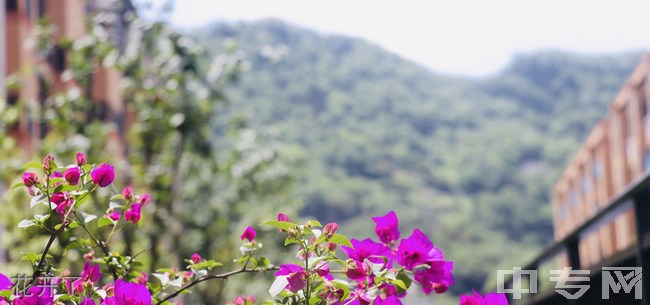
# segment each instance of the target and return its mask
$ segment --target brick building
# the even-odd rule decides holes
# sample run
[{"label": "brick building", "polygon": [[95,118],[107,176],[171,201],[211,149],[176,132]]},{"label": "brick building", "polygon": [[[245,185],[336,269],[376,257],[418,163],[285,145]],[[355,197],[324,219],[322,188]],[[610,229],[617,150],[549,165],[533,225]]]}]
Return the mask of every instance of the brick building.
[{"label": "brick building", "polygon": [[[65,77],[64,73],[68,67],[66,51],[58,45],[63,41],[73,41],[84,36],[87,30],[87,18],[96,12],[110,10],[123,18],[125,12],[134,10],[129,1],[44,0],[5,0],[5,4],[0,9],[0,67],[1,71],[0,86],[7,103],[11,105],[21,101],[30,107],[24,107],[17,124],[8,131],[17,141],[20,148],[25,151],[25,156],[30,156],[38,149],[39,139],[47,133],[47,126],[32,117],[28,110],[43,107],[48,94],[64,93],[75,88],[83,90],[71,77]],[[103,120],[112,121],[118,125],[115,132],[109,136],[111,141],[118,146],[122,143],[126,113],[124,102],[121,95],[120,82],[121,76],[118,70],[98,64],[91,75],[92,92],[83,92],[95,102],[96,116]],[[46,20],[54,29],[54,46],[48,57],[44,59],[37,56],[34,44],[34,30],[40,20]],[[128,28],[126,21],[122,18],[118,18],[107,25],[112,41],[120,50],[124,49]],[[5,90],[8,76],[16,77],[20,85],[16,88]],[[44,82],[49,83],[51,92],[44,92]]]},{"label": "brick building", "polygon": [[[650,166],[650,118],[648,114],[650,99],[650,83],[648,79],[650,71],[650,55],[646,55],[620,91],[610,104],[607,118],[597,124],[555,186],[553,193],[555,240],[562,240],[608,205],[617,196],[627,191],[639,181]],[[613,211],[606,217],[594,224],[580,236],[579,249],[581,267],[586,268],[597,264],[611,256],[632,246],[637,239],[634,207],[631,202],[622,205]],[[569,265],[565,258],[563,265]]]}]

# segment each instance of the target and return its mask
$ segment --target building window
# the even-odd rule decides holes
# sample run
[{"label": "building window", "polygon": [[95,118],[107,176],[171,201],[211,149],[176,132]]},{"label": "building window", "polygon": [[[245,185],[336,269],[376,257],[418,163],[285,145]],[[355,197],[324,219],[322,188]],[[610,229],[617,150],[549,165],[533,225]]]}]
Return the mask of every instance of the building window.
[{"label": "building window", "polygon": [[594,180],[597,181],[603,176],[603,168],[601,163],[598,159],[594,158],[592,165],[592,172]]},{"label": "building window", "polygon": [[9,12],[17,11],[18,7],[18,0],[6,0],[5,5],[6,11]]},{"label": "building window", "polygon": [[65,51],[60,46],[56,45],[52,50],[49,60],[52,66],[55,70],[56,71],[60,73],[64,71],[66,66],[66,62]]},{"label": "building window", "polygon": [[571,205],[575,206],[576,205],[578,204],[578,199],[577,195],[575,191],[571,191],[570,194],[569,198]]},{"label": "building window", "polygon": [[46,13],[46,1],[44,0],[38,0],[38,15],[39,19],[44,17]]},{"label": "building window", "polygon": [[581,179],[581,189],[583,194],[586,194],[590,189],[590,185],[589,180],[586,175]]}]

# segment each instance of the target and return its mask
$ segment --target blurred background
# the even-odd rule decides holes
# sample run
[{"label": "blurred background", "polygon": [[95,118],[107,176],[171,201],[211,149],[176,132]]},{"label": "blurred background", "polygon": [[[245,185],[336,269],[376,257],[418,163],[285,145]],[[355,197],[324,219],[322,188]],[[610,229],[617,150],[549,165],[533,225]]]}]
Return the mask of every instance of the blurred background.
[{"label": "blurred background", "polygon": [[[62,163],[71,163],[77,150],[87,153],[91,162],[112,162],[119,173],[115,184],[151,193],[153,200],[142,229],[123,230],[119,235],[125,253],[140,254],[149,273],[159,265],[182,267],[193,252],[226,262],[237,256],[238,235],[249,224],[258,224],[282,212],[298,219],[318,218],[322,223],[337,221],[347,236],[361,239],[374,234],[370,217],[396,210],[404,237],[415,227],[422,228],[455,264],[456,284],[446,296],[414,297],[411,304],[454,304],[459,293],[494,287],[496,269],[523,265],[554,239],[551,189],[595,124],[607,116],[608,106],[649,47],[647,4],[640,1],[547,1],[537,4],[511,0],[426,2],[330,1],[317,3],[289,1],[4,0],[0,41],[2,98],[0,106],[0,191],[3,195],[0,228],[0,268],[5,273],[27,272],[29,265],[19,263],[21,249],[39,251],[41,243],[25,241],[38,231],[14,229],[26,213],[27,196],[7,189],[22,174],[22,165],[51,153]],[[190,301],[215,305],[244,292],[265,300],[268,282],[245,279],[204,284]],[[282,242],[272,229],[257,226],[272,259]],[[67,252],[61,264],[82,260],[83,253]],[[62,254],[67,244],[74,243],[63,235],[56,253]]]}]

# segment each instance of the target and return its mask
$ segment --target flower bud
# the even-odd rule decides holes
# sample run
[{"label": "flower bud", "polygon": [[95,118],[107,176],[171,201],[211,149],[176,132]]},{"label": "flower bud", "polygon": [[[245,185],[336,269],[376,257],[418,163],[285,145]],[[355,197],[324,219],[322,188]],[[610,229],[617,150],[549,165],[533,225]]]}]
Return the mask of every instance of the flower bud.
[{"label": "flower bud", "polygon": [[327,245],[327,249],[330,251],[335,251],[337,247],[337,244],[332,242],[328,242]]},{"label": "flower bud", "polygon": [[71,185],[77,185],[79,181],[80,177],[80,171],[78,167],[74,167],[67,169],[64,174],[64,177],[67,182]]},{"label": "flower bud", "polygon": [[54,162],[54,157],[49,154],[44,157],[42,167],[43,171],[48,175],[52,172],[52,165]]},{"label": "flower bud", "polygon": [[103,163],[93,170],[91,172],[91,178],[93,183],[97,184],[101,187],[105,187],[109,185],[114,181],[115,175],[113,166],[107,163]]},{"label": "flower bud", "polygon": [[83,258],[87,260],[88,261],[93,261],[95,258],[95,253],[93,249],[90,249],[89,252],[83,255],[85,257]]},{"label": "flower bud", "polygon": [[295,226],[292,227],[287,230],[287,232],[289,237],[294,238],[294,239],[299,237],[299,232],[297,227]]},{"label": "flower bud", "polygon": [[133,223],[137,223],[140,221],[141,215],[141,209],[142,205],[140,204],[133,204],[130,210],[129,210],[124,213],[125,219],[125,220]]},{"label": "flower bud", "polygon": [[108,215],[110,220],[111,219],[114,222],[120,221],[121,215],[119,211],[115,211],[113,212],[112,212]]},{"label": "flower bud", "polygon": [[256,236],[256,232],[252,227],[248,226],[247,227],[244,231],[240,237],[241,240],[247,240],[250,242],[254,241],[254,240]]},{"label": "flower bud", "polygon": [[127,202],[131,202],[133,200],[134,196],[131,186],[127,186],[127,187],[123,189],[122,194],[122,195]]},{"label": "flower bud", "polygon": [[279,213],[277,217],[277,220],[283,222],[291,222],[291,220],[286,214],[280,213]]},{"label": "flower bud", "polygon": [[75,164],[80,167],[86,164],[87,164],[87,160],[85,155],[82,152],[78,152],[76,153]]},{"label": "flower bud", "polygon": [[324,228],[322,233],[326,235],[328,240],[330,238],[336,233],[336,232],[339,226],[337,223],[333,222],[334,223],[330,223],[326,224]]},{"label": "flower bud", "polygon": [[194,253],[191,257],[191,261],[195,264],[196,264],[200,263],[202,259],[201,257],[198,253]]},{"label": "flower bud", "polygon": [[147,206],[150,202],[150,195],[145,193],[140,196],[139,203],[143,206]]},{"label": "flower bud", "polygon": [[38,177],[35,173],[31,172],[25,172],[22,177],[23,182],[26,187],[30,187],[34,185],[38,184]]}]

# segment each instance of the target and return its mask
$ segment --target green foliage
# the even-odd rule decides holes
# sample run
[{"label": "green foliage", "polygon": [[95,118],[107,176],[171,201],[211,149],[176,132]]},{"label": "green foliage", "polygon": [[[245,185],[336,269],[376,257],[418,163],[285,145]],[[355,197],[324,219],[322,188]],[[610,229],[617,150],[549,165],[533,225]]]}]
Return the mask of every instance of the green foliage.
[{"label": "green foliage", "polygon": [[550,192],[551,185],[596,121],[606,115],[607,106],[639,58],[638,54],[587,57],[554,52],[518,56],[502,73],[483,79],[474,80],[437,75],[366,42],[343,37],[318,34],[271,20],[255,23],[219,24],[195,31],[195,35],[213,55],[236,46],[246,59],[242,67],[246,70],[227,91],[235,110],[249,118],[251,126],[273,132],[307,158],[299,173],[299,182],[296,193],[307,201],[301,213],[307,217],[316,216],[325,221],[339,221],[356,233],[368,226],[366,217],[395,209],[402,217],[405,229],[417,227],[430,232],[457,262],[459,274],[456,292],[481,286],[488,276],[494,276],[496,266],[519,264],[552,239]]}]

